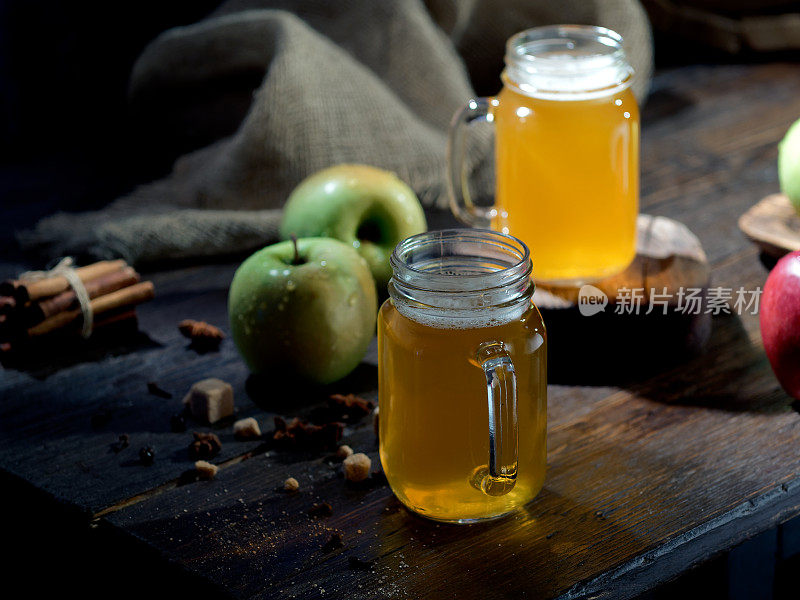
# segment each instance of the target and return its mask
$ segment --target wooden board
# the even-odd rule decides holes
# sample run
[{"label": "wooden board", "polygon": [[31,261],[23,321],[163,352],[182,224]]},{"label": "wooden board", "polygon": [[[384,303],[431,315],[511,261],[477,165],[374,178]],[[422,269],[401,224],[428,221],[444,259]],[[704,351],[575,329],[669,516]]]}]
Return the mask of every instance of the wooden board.
[{"label": "wooden board", "polygon": [[[550,377],[556,381],[578,381],[572,364],[582,364],[581,381],[586,383],[620,380],[632,372],[657,371],[700,352],[708,341],[711,329],[711,313],[707,311],[706,297],[710,279],[710,266],[699,239],[683,223],[666,217],[640,214],[637,223],[637,254],[630,266],[622,273],[585,286],[557,287],[538,284],[533,298],[543,315],[549,335]],[[574,339],[605,340],[604,352],[598,353],[594,344],[575,344]],[[586,301],[586,295],[596,295],[594,309]],[[696,294],[697,303],[693,305],[685,297]]]},{"label": "wooden board", "polygon": [[[248,372],[228,336],[217,351],[200,354],[189,347],[189,341],[180,334],[176,326],[183,318],[195,318],[219,325],[227,333],[227,292],[236,264],[194,268],[153,275],[158,297],[138,309],[141,334],[121,339],[105,350],[93,344],[79,344],[74,350],[44,364],[34,359],[27,364],[0,371],[0,465],[63,501],[74,503],[91,514],[164,485],[173,486],[182,473],[194,465],[187,452],[193,431],[215,431],[220,437],[224,447],[214,462],[234,459],[256,448],[262,442],[234,440],[231,419],[210,426],[187,419],[187,431],[179,434],[170,430],[170,417],[182,411],[182,398],[194,382],[207,377],[218,377],[233,384],[237,418],[256,416],[265,429],[271,429],[274,414],[287,415],[287,405],[303,407],[326,398],[333,391],[368,393],[374,388],[374,367],[365,362],[343,385],[326,390],[310,390],[291,398],[277,396],[248,377]],[[152,467],[139,464],[137,453],[145,445],[156,449],[156,459]],[[174,396],[170,400],[151,395],[146,387],[153,380]],[[130,435],[130,447],[116,454],[111,448],[122,432]]]},{"label": "wooden board", "polygon": [[[463,527],[430,523],[404,510],[384,484],[363,487],[347,485],[337,467],[324,458],[271,452],[223,469],[216,481],[171,489],[144,502],[105,514],[106,522],[130,532],[241,597],[300,598],[453,597],[486,598],[489,582],[502,581],[503,596],[543,598],[627,598],[703,559],[710,548],[728,545],[800,511],[800,483],[796,478],[796,449],[800,443],[800,418],[774,380],[762,352],[751,347],[758,327],[756,318],[718,317],[705,353],[691,362],[661,371],[655,378],[636,378],[626,387],[551,385],[549,389],[548,474],[544,492],[531,504],[507,521]],[[749,252],[718,273],[721,285],[763,283],[764,270]],[[345,441],[377,461],[377,448],[368,423],[349,431]],[[307,516],[308,507],[319,501],[331,502],[335,514],[322,520]],[[290,497],[276,489],[289,474],[301,480],[302,492]],[[327,552],[322,548],[334,532],[343,535],[343,547]],[[363,570],[350,565],[355,560],[369,563]]]},{"label": "wooden board", "polygon": [[789,252],[800,250],[800,216],[785,194],[770,194],[749,209],[739,219],[739,226],[743,233],[764,252],[772,257],[779,258]]},{"label": "wooden board", "polygon": [[[612,306],[619,303],[620,290],[642,289],[648,295],[651,290],[666,291],[673,299],[680,288],[706,288],[709,282],[710,268],[705,252],[699,239],[683,223],[666,217],[640,214],[637,219],[637,253],[632,263],[621,273],[590,284],[604,293]],[[538,283],[534,300],[541,309],[553,309],[577,307],[581,286],[550,286]]]},{"label": "wooden board", "polygon": [[[244,391],[247,371],[225,340],[222,351],[199,354],[188,348],[188,341],[178,332],[177,325],[182,318],[195,317],[222,324],[227,329],[225,303],[231,267],[200,269],[194,268],[155,278],[157,297],[152,306],[144,305],[138,310],[141,334],[124,338],[106,348],[80,343],[71,351],[43,362],[35,360],[0,372],[0,431],[3,441],[0,451],[0,462],[6,470],[36,485],[60,500],[77,504],[91,514],[117,501],[134,496],[173,480],[191,465],[187,452],[192,430],[219,430],[223,442],[222,461],[255,447],[257,442],[235,442],[227,422],[225,428],[211,427],[189,421],[187,433],[172,433],[169,418],[182,410],[181,400],[193,382],[212,375],[233,382],[239,416],[252,416],[255,406]],[[138,464],[138,449],[148,445],[156,448],[156,461],[150,468]],[[147,382],[154,381],[174,396],[169,400],[148,394]],[[130,436],[130,447],[117,454],[111,448],[123,432]]]},{"label": "wooden board", "polygon": [[[230,424],[218,427],[226,447],[217,480],[177,486],[179,476],[188,465],[185,436],[167,431],[171,403],[147,395],[143,383],[153,379],[178,396],[193,380],[212,373],[234,383],[239,410],[267,425],[272,415],[309,414],[324,398],[321,392],[279,393],[249,380],[228,339],[217,354],[195,355],[174,327],[181,318],[197,318],[225,326],[225,295],[235,265],[218,265],[154,274],[157,298],[139,310],[144,342],[112,353],[77,356],[61,365],[0,373],[0,468],[81,510],[120,547],[178,565],[232,595],[252,598],[511,597],[625,600],[668,580],[697,563],[800,512],[800,416],[773,376],[761,346],[757,314],[713,315],[708,343],[697,356],[682,356],[677,363],[583,380],[594,360],[611,355],[613,331],[600,338],[579,332],[563,338],[562,376],[548,387],[548,476],[541,496],[508,520],[481,526],[445,526],[426,521],[402,510],[384,484],[350,487],[324,456],[269,450],[242,461],[255,447],[230,440]],[[737,230],[736,216],[775,186],[776,143],[800,111],[800,79],[797,65],[689,67],[659,75],[644,115],[642,154],[642,211],[686,223],[702,242],[711,270],[711,286],[758,288],[767,277],[755,249]],[[153,467],[123,464],[127,457],[108,458],[107,451],[119,431],[157,444],[159,457]],[[376,394],[374,352],[342,390]],[[368,421],[348,428],[345,440],[377,460],[374,437]],[[318,501],[329,501],[335,510],[331,518],[311,519],[306,508]],[[296,497],[274,489],[289,474],[304,486]],[[95,432],[90,417],[105,407],[112,408],[112,420]],[[342,533],[344,546],[324,553],[322,547],[333,530]],[[646,355],[659,341],[644,338],[626,356]],[[74,561],[77,581],[85,582],[93,566]],[[593,348],[578,361],[568,349]],[[434,225],[450,224],[446,217],[432,216]],[[121,573],[130,572],[131,559],[118,566]]]}]

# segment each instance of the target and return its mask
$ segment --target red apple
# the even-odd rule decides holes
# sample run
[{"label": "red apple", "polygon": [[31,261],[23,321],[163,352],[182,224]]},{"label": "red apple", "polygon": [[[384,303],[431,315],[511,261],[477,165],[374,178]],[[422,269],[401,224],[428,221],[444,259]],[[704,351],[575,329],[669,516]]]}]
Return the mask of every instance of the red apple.
[{"label": "red apple", "polygon": [[765,350],[773,370],[778,380],[789,395],[800,401],[800,251],[795,251],[781,258],[768,276],[763,293],[760,314],[760,329]]}]

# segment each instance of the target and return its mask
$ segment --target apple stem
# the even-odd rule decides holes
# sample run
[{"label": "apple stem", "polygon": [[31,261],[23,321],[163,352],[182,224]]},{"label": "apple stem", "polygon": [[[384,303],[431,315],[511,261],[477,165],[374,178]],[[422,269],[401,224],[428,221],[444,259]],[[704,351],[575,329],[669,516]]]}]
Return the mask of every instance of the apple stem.
[{"label": "apple stem", "polygon": [[294,256],[292,264],[297,265],[301,263],[301,260],[299,252],[298,243],[298,239],[295,233],[291,233],[290,237],[293,243],[294,249]]}]

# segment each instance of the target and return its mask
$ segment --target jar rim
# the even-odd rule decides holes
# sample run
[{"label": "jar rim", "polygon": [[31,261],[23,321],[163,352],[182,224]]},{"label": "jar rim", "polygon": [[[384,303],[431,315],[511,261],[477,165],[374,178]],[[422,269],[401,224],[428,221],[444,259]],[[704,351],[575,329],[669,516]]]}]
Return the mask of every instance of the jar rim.
[{"label": "jar rim", "polygon": [[475,323],[481,322],[492,323],[517,318],[530,301],[534,290],[530,252],[524,242],[510,235],[485,229],[447,229],[425,232],[405,239],[396,246],[391,257],[392,275],[388,287],[390,297],[400,312],[411,318],[423,318],[440,324],[466,320]]},{"label": "jar rim", "polygon": [[606,94],[628,86],[633,76],[633,70],[627,60],[621,35],[608,28],[590,25],[550,25],[524,30],[509,38],[506,45],[504,81],[510,82],[523,93],[531,95],[544,94]]},{"label": "jar rim", "polygon": [[471,304],[475,307],[513,304],[533,294],[532,265],[529,248],[519,239],[507,234],[485,229],[462,228],[430,231],[406,238],[396,246],[391,257],[392,276],[389,283],[389,293],[392,298],[413,303],[418,306],[439,307]]},{"label": "jar rim", "polygon": [[448,277],[453,275],[439,274],[423,269],[417,268],[404,259],[403,253],[411,251],[415,247],[427,241],[442,241],[461,239],[475,242],[492,243],[509,250],[518,257],[514,263],[498,269],[482,273],[462,273],[457,276],[461,278],[483,278],[494,275],[505,275],[514,270],[518,270],[520,266],[530,266],[531,255],[528,246],[518,238],[512,235],[491,230],[474,228],[470,229],[451,228],[424,232],[408,237],[397,244],[391,255],[390,262],[393,269],[399,268],[406,269],[420,276],[427,277],[438,275]]},{"label": "jar rim", "polygon": [[[531,43],[543,43],[554,40],[566,40],[570,42],[593,40],[597,41],[600,48],[608,48],[609,51],[602,53],[602,56],[613,57],[624,56],[623,37],[614,30],[600,26],[588,25],[546,25],[527,29],[517,33],[507,40],[506,47],[506,60],[513,58],[542,62],[562,60],[554,55],[548,56],[537,55],[522,51]],[[596,54],[591,56],[600,56]]]}]

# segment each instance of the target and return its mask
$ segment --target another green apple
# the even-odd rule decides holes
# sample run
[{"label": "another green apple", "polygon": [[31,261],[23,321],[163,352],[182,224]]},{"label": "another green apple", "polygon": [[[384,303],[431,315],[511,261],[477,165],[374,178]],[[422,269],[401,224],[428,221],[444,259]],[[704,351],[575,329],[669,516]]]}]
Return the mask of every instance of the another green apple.
[{"label": "another green apple", "polygon": [[236,271],[229,291],[228,310],[233,340],[251,371],[255,373],[273,373],[282,377],[298,376],[313,383],[327,384],[346,376],[359,364],[374,334],[377,310],[377,301],[375,285],[366,262],[353,248],[337,240],[326,238],[309,238],[279,243],[264,248],[246,259]]},{"label": "another green apple", "polygon": [[800,119],[790,127],[785,136],[779,145],[778,166],[778,171],[781,189],[788,197],[794,206],[798,213],[800,213]]},{"label": "another green apple", "polygon": [[390,257],[395,246],[406,237],[426,231],[427,227],[423,210],[414,192],[393,173],[365,165],[344,164],[322,170],[302,181],[290,196],[285,207],[280,232],[282,238],[287,239],[293,234],[299,237],[332,237],[353,246],[368,263],[379,290],[383,293],[391,276]]}]

